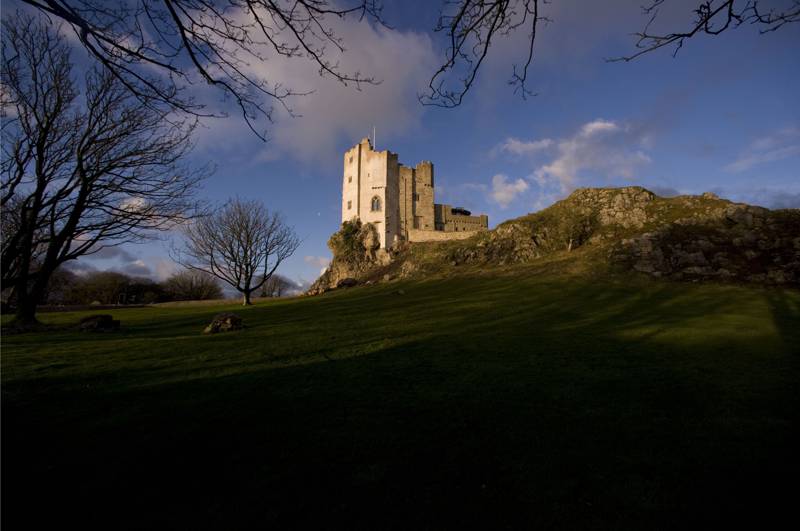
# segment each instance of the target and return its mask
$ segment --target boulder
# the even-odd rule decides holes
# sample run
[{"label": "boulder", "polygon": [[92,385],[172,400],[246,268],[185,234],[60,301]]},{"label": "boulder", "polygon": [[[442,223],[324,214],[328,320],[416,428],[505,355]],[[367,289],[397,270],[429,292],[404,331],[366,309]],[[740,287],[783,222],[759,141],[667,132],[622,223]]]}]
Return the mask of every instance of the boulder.
[{"label": "boulder", "polygon": [[80,320],[78,327],[80,331],[95,332],[101,332],[114,331],[120,328],[120,320],[114,320],[112,315],[106,314],[97,314],[85,317]]},{"label": "boulder", "polygon": [[204,329],[203,333],[210,334],[239,330],[244,328],[242,318],[234,313],[224,312],[214,316],[211,323]]},{"label": "boulder", "polygon": [[353,287],[359,284],[358,283],[358,282],[355,278],[349,277],[339,280],[336,285],[336,288],[346,288]]}]

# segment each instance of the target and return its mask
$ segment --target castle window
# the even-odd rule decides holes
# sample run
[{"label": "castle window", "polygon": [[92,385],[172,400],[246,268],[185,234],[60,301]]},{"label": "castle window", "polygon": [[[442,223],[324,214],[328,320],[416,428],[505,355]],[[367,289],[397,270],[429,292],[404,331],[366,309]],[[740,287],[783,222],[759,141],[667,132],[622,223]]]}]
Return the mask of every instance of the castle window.
[{"label": "castle window", "polygon": [[352,201],[348,201],[347,204],[347,209],[350,210],[352,206]]},{"label": "castle window", "polygon": [[381,211],[381,201],[380,197],[376,196],[374,196],[371,201],[371,211],[375,212],[376,211]]},{"label": "castle window", "polygon": [[352,181],[352,176],[348,176],[348,183],[351,183]]},{"label": "castle window", "polygon": [[350,156],[349,161],[349,163],[352,163],[353,161],[353,156]]},{"label": "castle window", "polygon": [[413,196],[413,200],[415,201],[419,201],[420,197],[418,193],[414,193]]}]

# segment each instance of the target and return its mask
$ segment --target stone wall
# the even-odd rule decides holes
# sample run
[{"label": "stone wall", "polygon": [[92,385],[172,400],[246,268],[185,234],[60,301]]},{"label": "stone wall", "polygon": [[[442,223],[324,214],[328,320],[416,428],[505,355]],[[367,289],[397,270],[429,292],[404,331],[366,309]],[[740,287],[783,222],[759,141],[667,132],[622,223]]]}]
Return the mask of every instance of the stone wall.
[{"label": "stone wall", "polygon": [[409,231],[408,241],[413,242],[445,241],[450,240],[464,240],[483,231],[448,232],[431,230],[412,230]]},{"label": "stone wall", "polygon": [[435,230],[450,232],[479,231],[488,229],[488,216],[484,215],[476,216],[470,216],[459,214],[454,214],[452,206],[444,204],[434,204],[435,220]]}]

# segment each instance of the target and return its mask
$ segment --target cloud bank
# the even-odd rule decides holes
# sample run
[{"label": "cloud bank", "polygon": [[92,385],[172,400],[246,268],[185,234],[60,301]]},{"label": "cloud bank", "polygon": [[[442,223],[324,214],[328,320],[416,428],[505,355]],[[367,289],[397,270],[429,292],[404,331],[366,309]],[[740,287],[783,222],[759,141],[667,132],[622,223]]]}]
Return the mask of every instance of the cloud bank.
[{"label": "cloud bank", "polygon": [[735,173],[743,172],[766,163],[773,162],[800,155],[800,129],[793,127],[780,130],[773,134],[762,137],[752,142],[738,157],[735,161],[724,168],[728,171]]}]

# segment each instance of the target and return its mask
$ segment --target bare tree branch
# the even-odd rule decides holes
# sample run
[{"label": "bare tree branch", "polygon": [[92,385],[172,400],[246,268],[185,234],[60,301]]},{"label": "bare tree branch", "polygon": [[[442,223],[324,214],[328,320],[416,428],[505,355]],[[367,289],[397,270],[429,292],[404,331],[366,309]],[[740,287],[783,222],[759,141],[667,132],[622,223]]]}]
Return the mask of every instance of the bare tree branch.
[{"label": "bare tree branch", "polygon": [[638,51],[630,55],[609,59],[609,62],[630,61],[661,48],[674,45],[673,57],[677,55],[686,40],[701,34],[716,36],[732,28],[736,28],[746,23],[758,26],[762,34],[774,31],[789,23],[800,21],[800,0],[790,0],[783,9],[762,9],[762,3],[757,0],[709,0],[701,2],[693,11],[694,19],[689,27],[685,31],[665,33],[655,33],[651,29],[657,18],[665,0],[651,0],[650,4],[643,7],[643,12],[650,17],[643,30],[634,34],[638,39],[636,45]]},{"label": "bare tree branch", "polygon": [[[449,108],[459,106],[472,86],[493,42],[497,37],[508,36],[521,28],[528,28],[528,39],[527,53],[522,67],[514,66],[509,84],[515,87],[514,92],[521,94],[523,98],[533,94],[526,88],[528,69],[532,61],[538,23],[549,21],[539,11],[540,0],[449,0],[444,3],[435,31],[445,33],[449,41],[446,53],[446,60],[430,79],[428,92],[419,96],[422,104]],[[453,75],[459,80],[454,83],[448,82]]]},{"label": "bare tree branch", "polygon": [[251,62],[260,63],[269,59],[271,55],[304,59],[316,65],[321,75],[332,77],[345,85],[377,84],[378,80],[358,72],[346,72],[328,58],[326,46],[331,45],[341,52],[346,48],[330,21],[352,16],[383,23],[380,0],[133,0],[109,3],[99,0],[20,0],[68,24],[75,32],[84,48],[130,91],[145,102],[157,101],[168,104],[174,110],[197,116],[220,116],[224,114],[190,98],[185,89],[194,84],[205,83],[219,90],[222,95],[235,101],[248,127],[260,138],[265,139],[266,131],[258,125],[260,117],[272,122],[275,102],[292,116],[292,97],[308,94],[284,87],[279,81],[266,79],[254,72]]}]

